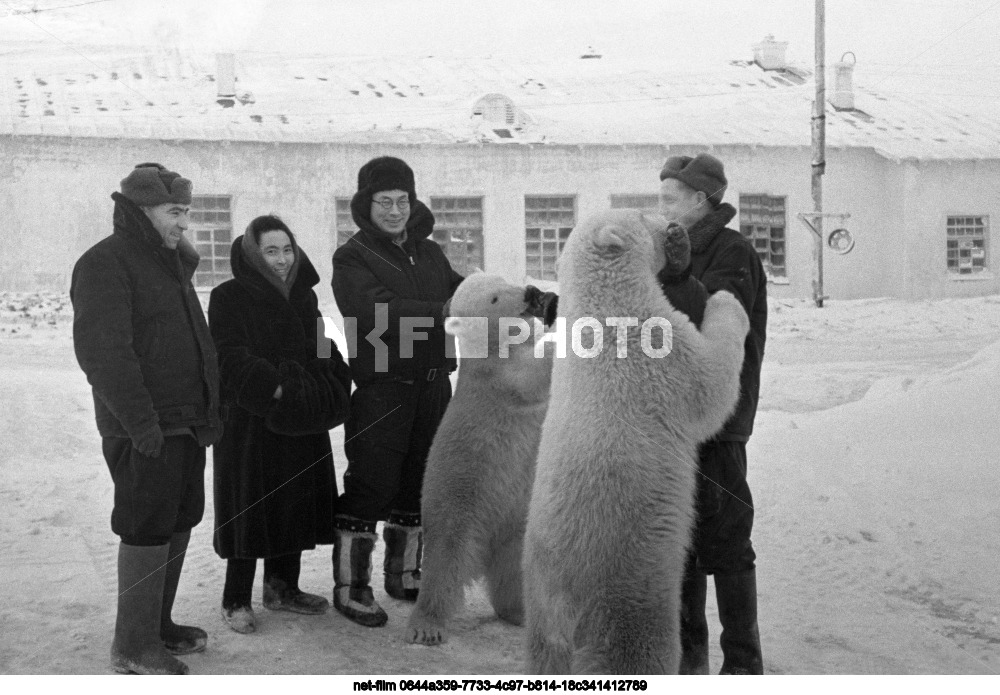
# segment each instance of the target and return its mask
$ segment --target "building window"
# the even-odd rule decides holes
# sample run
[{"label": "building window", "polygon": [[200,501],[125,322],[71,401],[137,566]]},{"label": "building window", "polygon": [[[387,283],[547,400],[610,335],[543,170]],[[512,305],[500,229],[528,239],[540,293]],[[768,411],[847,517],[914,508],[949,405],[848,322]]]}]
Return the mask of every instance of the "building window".
[{"label": "building window", "polygon": [[453,269],[460,274],[467,275],[477,269],[484,270],[483,237],[483,199],[479,197],[431,197],[431,209],[435,218],[433,238],[443,249]]},{"label": "building window", "polygon": [[983,272],[986,268],[986,242],[988,235],[988,228],[989,218],[985,216],[947,216],[947,268],[949,272],[962,275]]},{"label": "building window", "polygon": [[748,239],[755,249],[768,275],[772,277],[786,277],[785,239],[786,219],[785,197],[752,194],[739,196],[739,217],[740,229],[744,237]]},{"label": "building window", "polygon": [[335,206],[336,248],[346,243],[349,238],[359,230],[353,219],[351,208],[351,197],[337,197],[335,200]]},{"label": "building window", "polygon": [[200,257],[200,262],[195,274],[195,286],[199,288],[211,288],[231,277],[230,257],[232,240],[231,201],[230,196],[193,196],[189,218],[189,233],[193,235],[196,249]]},{"label": "building window", "polygon": [[656,212],[659,208],[659,199],[658,194],[612,194],[610,197],[610,207],[614,209],[631,208],[638,209],[645,212]]},{"label": "building window", "polygon": [[526,274],[532,278],[552,280],[556,280],[556,262],[566,240],[575,224],[575,198],[571,196],[526,196],[525,201],[526,235]]}]

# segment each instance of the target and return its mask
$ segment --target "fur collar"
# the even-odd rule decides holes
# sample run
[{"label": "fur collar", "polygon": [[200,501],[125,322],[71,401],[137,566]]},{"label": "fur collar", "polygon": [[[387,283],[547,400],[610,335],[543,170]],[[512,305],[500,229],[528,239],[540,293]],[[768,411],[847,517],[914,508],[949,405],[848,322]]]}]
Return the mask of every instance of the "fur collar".
[{"label": "fur collar", "polygon": [[692,253],[701,253],[706,249],[715,237],[736,215],[735,207],[727,203],[722,203],[688,229]]},{"label": "fur collar", "polygon": [[[174,263],[170,258],[170,250],[164,247],[162,238],[150,219],[137,204],[118,192],[114,192],[110,195],[115,202],[113,217],[114,234],[150,246],[165,262]],[[191,279],[200,262],[200,256],[191,242],[186,236],[182,236],[176,248],[177,258],[180,263],[182,276],[186,281]]]}]

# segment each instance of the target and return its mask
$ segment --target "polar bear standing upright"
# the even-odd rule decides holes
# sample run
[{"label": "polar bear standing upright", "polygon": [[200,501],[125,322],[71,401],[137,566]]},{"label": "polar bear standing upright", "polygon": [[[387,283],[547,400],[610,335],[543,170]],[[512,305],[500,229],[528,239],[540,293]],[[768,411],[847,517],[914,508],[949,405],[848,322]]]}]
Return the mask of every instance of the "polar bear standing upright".
[{"label": "polar bear standing upright", "polygon": [[[551,353],[534,357],[534,337],[525,333],[523,341],[507,346],[533,323],[531,293],[507,283],[499,276],[476,272],[461,282],[453,297],[445,329],[459,339],[460,365],[456,389],[429,452],[422,493],[424,548],[421,589],[405,632],[407,641],[437,646],[447,639],[446,624],[463,603],[465,584],[484,575],[490,600],[499,618],[518,625],[523,622],[521,561],[524,532],[541,428],[548,400],[552,366]],[[506,325],[505,320],[518,322],[518,327]]]},{"label": "polar bear standing upright", "polygon": [[[589,359],[570,350],[554,363],[549,407],[543,426],[525,541],[524,568],[528,670],[539,673],[677,673],[680,656],[679,631],[680,589],[693,515],[697,444],[719,430],[737,401],[747,317],[738,301],[728,292],[717,292],[708,302],[700,332],[664,298],[655,273],[665,264],[661,241],[667,229],[666,219],[632,210],[616,210],[589,218],[572,230],[559,261],[560,313],[570,323],[590,316],[605,325],[607,317],[634,317],[639,325],[629,327],[623,357],[616,326],[603,327],[603,351]],[[672,349],[664,357],[650,357],[643,349],[642,325],[651,317],[664,317],[672,325]],[[659,328],[644,340],[651,355],[662,346]]]}]

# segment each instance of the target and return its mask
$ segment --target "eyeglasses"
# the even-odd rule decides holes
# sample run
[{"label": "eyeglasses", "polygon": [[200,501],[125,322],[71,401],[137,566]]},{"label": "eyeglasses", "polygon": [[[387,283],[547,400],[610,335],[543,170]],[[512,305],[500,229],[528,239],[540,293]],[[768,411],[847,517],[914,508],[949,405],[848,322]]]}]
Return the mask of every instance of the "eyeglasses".
[{"label": "eyeglasses", "polygon": [[394,204],[401,211],[406,211],[409,207],[409,202],[408,197],[395,201],[390,198],[374,198],[372,202],[380,206],[386,211],[391,210]]}]

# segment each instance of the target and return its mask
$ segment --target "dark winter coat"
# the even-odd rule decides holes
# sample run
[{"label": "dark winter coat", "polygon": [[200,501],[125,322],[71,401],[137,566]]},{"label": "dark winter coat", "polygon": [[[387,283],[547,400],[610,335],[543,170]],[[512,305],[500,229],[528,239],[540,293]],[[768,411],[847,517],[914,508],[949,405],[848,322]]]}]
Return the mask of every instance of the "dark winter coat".
[{"label": "dark winter coat", "polygon": [[[458,366],[451,348],[446,358],[446,345],[454,340],[444,332],[443,307],[463,278],[453,270],[439,245],[429,238],[433,230],[434,216],[424,204],[414,199],[406,229],[406,240],[401,247],[393,243],[389,236],[379,231],[370,220],[371,196],[358,194],[352,201],[352,215],[360,230],[335,252],[333,258],[333,291],[339,310],[346,320],[357,319],[356,356],[349,359],[353,378],[358,385],[390,380],[425,379],[430,368],[451,372]],[[388,349],[387,362],[379,364],[376,346],[367,337],[376,327],[376,304],[387,304],[387,325],[379,337]],[[418,339],[412,341],[412,356],[402,356],[400,349],[400,318],[416,317],[425,321],[412,330]]]},{"label": "dark winter coat", "polygon": [[[209,322],[219,355],[224,400],[227,406],[225,433],[214,450],[215,549],[222,558],[262,558],[297,552],[333,542],[333,521],[337,492],[330,438],[327,429],[346,420],[351,376],[336,346],[330,344],[330,359],[318,359],[317,331],[321,331],[317,298],[313,288],[320,278],[300,248],[298,272],[287,297],[244,258],[240,236],[233,243],[230,261],[234,277],[212,290],[209,307]],[[284,392],[280,401],[272,398],[279,384]]]},{"label": "dark winter coat", "polygon": [[103,437],[137,437],[157,424],[165,431],[194,427],[203,446],[215,441],[221,428],[218,366],[215,348],[191,279],[199,262],[198,254],[185,238],[174,251],[165,247],[160,235],[142,209],[120,194],[114,192],[114,233],[87,250],[74,266],[70,294],[74,309],[74,347],[78,361],[92,386],[98,430]]},{"label": "dark winter coat", "polygon": [[744,346],[744,358],[740,378],[740,397],[735,411],[716,438],[721,441],[747,441],[752,433],[759,395],[760,375],[765,343],[767,318],[766,275],[762,264],[754,248],[741,233],[726,227],[737,211],[729,204],[722,203],[688,230],[691,243],[691,276],[698,279],[709,295],[723,289],[731,292],[742,304],[748,315],[750,327]]}]

